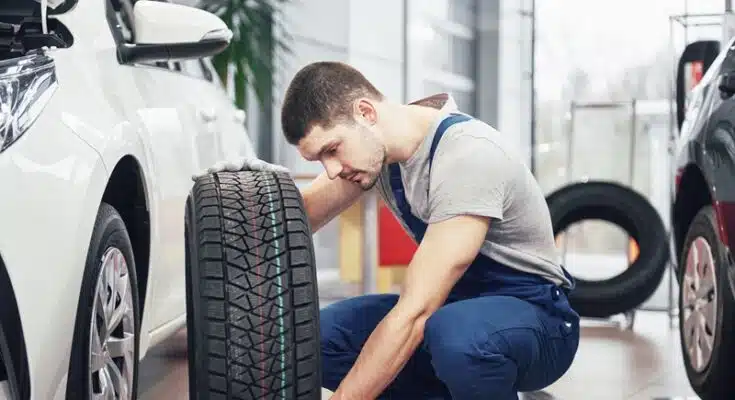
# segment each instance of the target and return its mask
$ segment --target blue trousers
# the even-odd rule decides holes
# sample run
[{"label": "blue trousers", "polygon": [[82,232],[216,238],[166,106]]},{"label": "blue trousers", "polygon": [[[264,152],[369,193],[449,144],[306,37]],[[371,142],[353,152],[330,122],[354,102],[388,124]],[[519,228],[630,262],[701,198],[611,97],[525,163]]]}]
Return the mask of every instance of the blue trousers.
[{"label": "blue trousers", "polygon": [[[379,398],[402,400],[441,399],[472,400],[477,399],[518,400],[518,392],[541,390],[558,380],[569,368],[577,351],[579,340],[579,320],[562,311],[570,307],[564,293],[556,289],[554,296],[555,305],[551,310],[511,296],[484,296],[450,302],[439,309],[427,321],[423,342],[393,382]],[[331,304],[320,311],[321,346],[323,387],[334,391],[351,368],[365,342],[376,326],[397,301],[399,296],[391,294],[376,294],[357,297]]]}]

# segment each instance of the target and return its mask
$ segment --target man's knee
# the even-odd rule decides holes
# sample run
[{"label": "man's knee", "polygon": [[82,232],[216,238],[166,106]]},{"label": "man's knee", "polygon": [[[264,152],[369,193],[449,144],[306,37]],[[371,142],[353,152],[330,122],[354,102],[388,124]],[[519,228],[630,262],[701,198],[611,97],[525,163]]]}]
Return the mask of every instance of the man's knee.
[{"label": "man's knee", "polygon": [[425,345],[432,358],[432,363],[438,376],[450,389],[455,398],[461,392],[460,398],[471,398],[492,392],[501,398],[515,399],[515,391],[525,391],[529,388],[540,389],[552,383],[566,371],[576,351],[575,335],[571,334],[565,337],[549,330],[564,322],[542,315],[532,306],[515,299],[489,298],[463,303],[454,303],[441,308],[427,321],[425,332]]},{"label": "man's knee", "polygon": [[474,399],[485,399],[489,393],[501,400],[517,398],[516,383],[518,376],[518,366],[502,347],[484,331],[462,324],[461,319],[470,315],[459,315],[445,309],[439,309],[427,322],[425,332],[425,348],[431,355],[432,364],[437,376],[449,389],[453,398]]}]

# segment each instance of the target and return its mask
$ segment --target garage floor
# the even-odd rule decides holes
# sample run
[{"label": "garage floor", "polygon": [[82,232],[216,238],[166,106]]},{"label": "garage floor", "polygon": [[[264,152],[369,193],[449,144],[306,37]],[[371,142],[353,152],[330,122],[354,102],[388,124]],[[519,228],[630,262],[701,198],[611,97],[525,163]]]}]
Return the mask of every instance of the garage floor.
[{"label": "garage floor", "polygon": [[[527,394],[521,398],[550,400],[557,399],[634,400],[697,399],[689,386],[683,366],[677,328],[670,328],[668,316],[663,312],[642,311],[637,314],[633,330],[625,330],[610,322],[584,321],[581,344],[575,363],[562,379],[542,393]],[[186,333],[182,331],[172,339],[152,349],[142,364],[140,383],[141,400],[187,399]],[[332,299],[324,298],[324,305]],[[329,398],[325,390],[323,398]]]}]

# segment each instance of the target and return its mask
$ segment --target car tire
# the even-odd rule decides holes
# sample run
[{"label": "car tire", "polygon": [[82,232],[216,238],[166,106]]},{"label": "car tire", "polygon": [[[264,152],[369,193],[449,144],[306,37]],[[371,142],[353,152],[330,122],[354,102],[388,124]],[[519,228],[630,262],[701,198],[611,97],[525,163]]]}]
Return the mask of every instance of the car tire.
[{"label": "car tire", "polygon": [[[99,209],[94,226],[81,285],[70,359],[67,399],[90,399],[93,392],[98,394],[107,390],[114,390],[114,399],[137,399],[137,393],[140,320],[137,280],[133,249],[124,223],[118,212],[111,205],[103,203]],[[117,377],[122,377],[121,384],[115,385]]]},{"label": "car tire", "polygon": [[321,398],[321,390],[318,291],[311,231],[300,192],[287,174],[267,172],[243,171],[211,174],[196,181],[187,200],[185,224],[186,237],[187,319],[189,358],[190,395],[192,399],[240,399],[271,398],[308,400]]},{"label": "car tire", "polygon": [[[735,299],[729,285],[727,275],[728,256],[725,247],[719,239],[717,220],[712,206],[706,206],[697,213],[688,230],[679,262],[679,328],[682,353],[687,374],[690,384],[702,400],[726,399],[735,398],[735,360],[732,356],[735,352],[734,320],[732,316],[735,311]],[[696,351],[702,347],[691,348],[693,336],[700,345],[711,348],[710,354]],[[694,358],[689,349],[694,349]]]},{"label": "car tire", "polygon": [[570,304],[582,317],[603,318],[629,311],[639,306],[652,296],[659,285],[670,259],[666,231],[658,212],[644,197],[632,189],[613,182],[590,181],[566,185],[546,197],[550,211],[554,235],[559,234],[575,223],[591,219],[607,221],[620,227],[636,240],[639,247],[639,256],[624,272],[604,280],[592,281],[575,277],[577,287],[569,294]]}]

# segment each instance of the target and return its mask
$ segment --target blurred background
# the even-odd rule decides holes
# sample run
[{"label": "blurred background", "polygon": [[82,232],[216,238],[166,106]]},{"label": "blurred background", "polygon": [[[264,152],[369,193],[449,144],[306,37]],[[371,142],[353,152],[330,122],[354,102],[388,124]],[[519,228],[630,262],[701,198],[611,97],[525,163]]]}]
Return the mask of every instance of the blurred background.
[{"label": "blurred background", "polygon": [[[279,118],[281,97],[296,70],[316,60],[346,61],[361,70],[388,96],[406,103],[436,92],[451,92],[462,109],[487,122],[515,140],[546,194],[565,184],[586,179],[607,179],[627,184],[646,196],[664,217],[669,214],[669,182],[668,143],[671,133],[672,82],[676,61],[685,44],[700,38],[722,38],[722,13],[730,6],[727,0],[564,1],[538,0],[277,0],[245,2],[253,7],[272,6],[272,19],[245,25],[254,32],[273,33],[272,51],[258,52],[257,46],[246,56],[263,62],[248,61],[241,76],[248,76],[248,90],[239,90],[237,71],[232,68],[227,75],[232,94],[247,109],[247,125],[260,157],[290,167],[300,184],[306,184],[323,169],[319,163],[305,161],[281,136]],[[571,226],[560,239],[568,269],[576,276],[592,279],[613,276],[628,266],[630,242],[622,229],[606,222],[589,220]],[[325,297],[330,283],[353,284],[363,279],[344,254],[346,250],[340,246],[346,226],[337,219],[314,236]],[[661,289],[644,307],[660,310],[667,302],[663,280]],[[361,234],[377,236],[377,226],[372,233],[360,226]],[[363,292],[375,286],[375,282],[354,289]],[[671,20],[675,16],[688,14],[695,16]],[[369,247],[379,241],[364,241]]]}]

